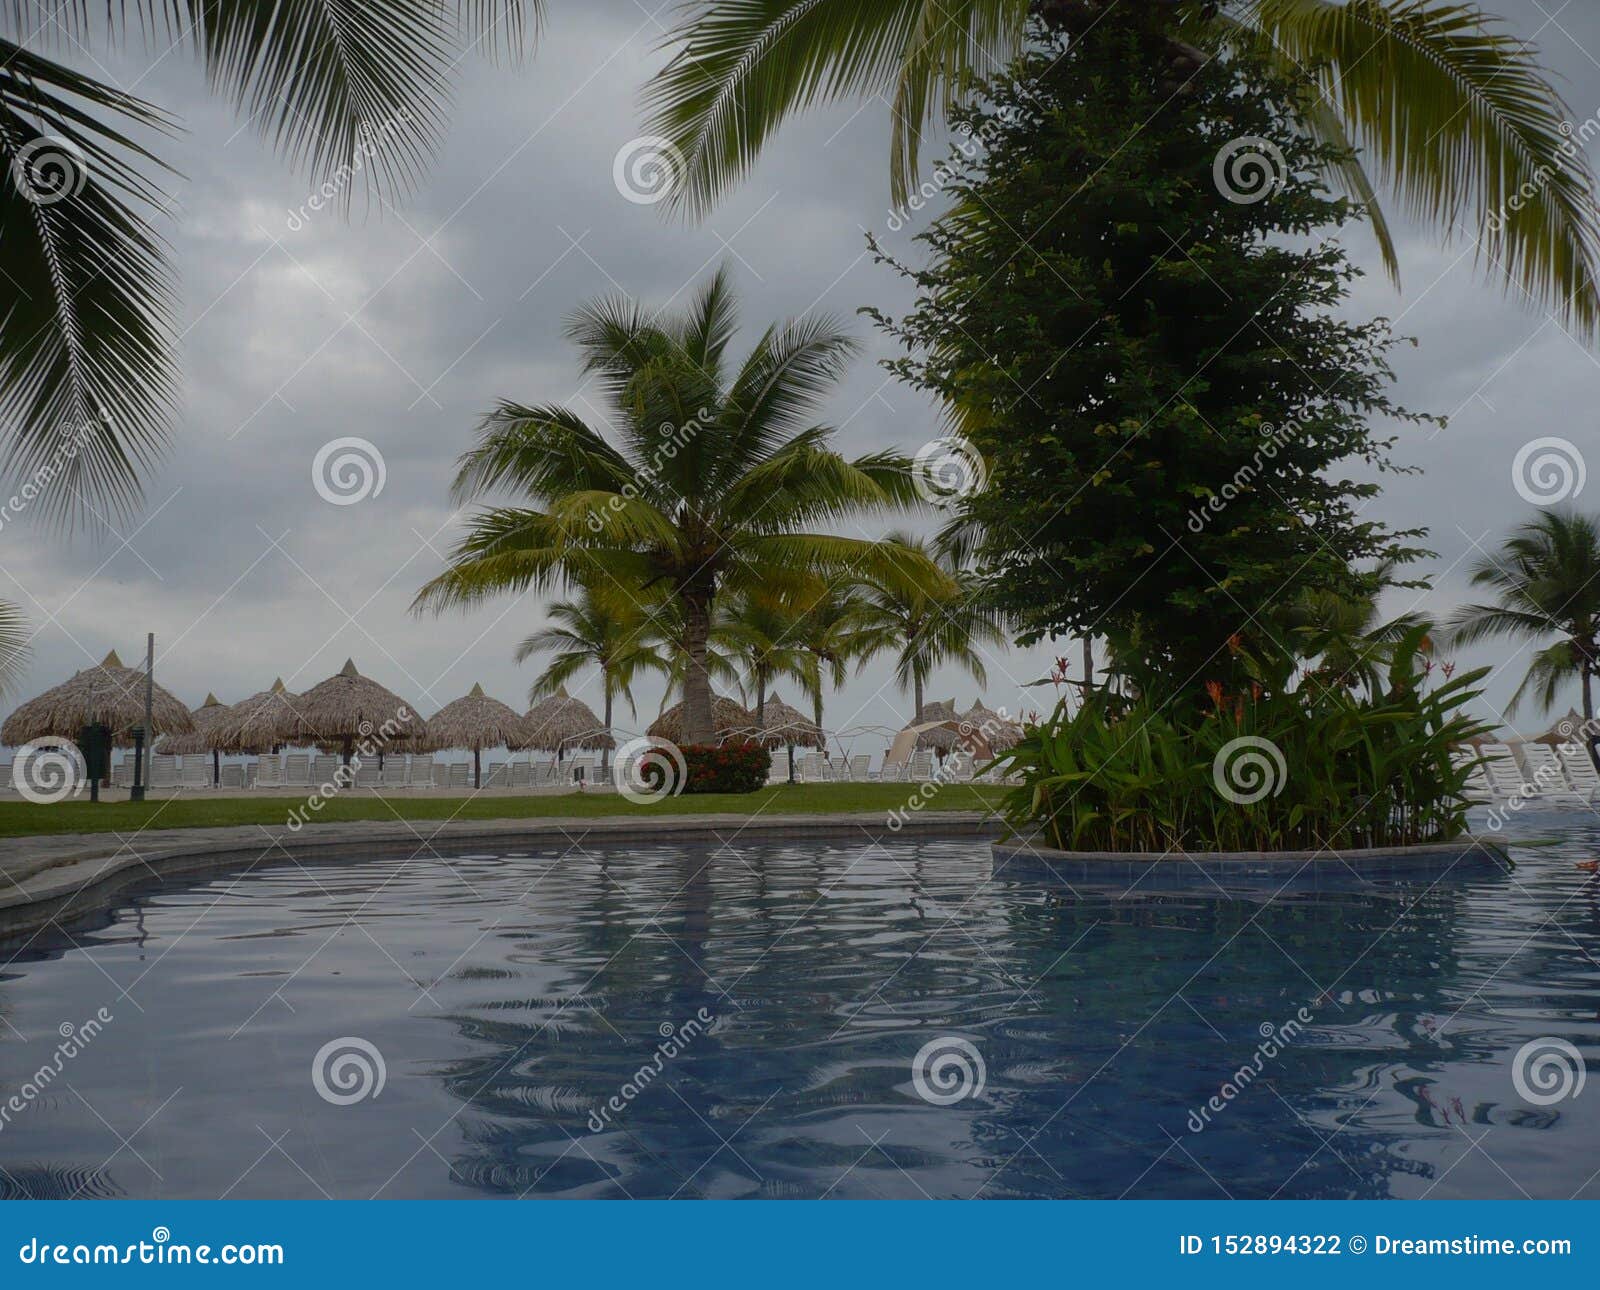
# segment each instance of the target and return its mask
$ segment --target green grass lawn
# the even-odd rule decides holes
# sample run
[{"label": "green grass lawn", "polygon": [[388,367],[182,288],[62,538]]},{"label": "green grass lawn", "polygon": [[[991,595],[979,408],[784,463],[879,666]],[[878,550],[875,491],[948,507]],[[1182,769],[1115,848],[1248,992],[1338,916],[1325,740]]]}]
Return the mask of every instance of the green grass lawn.
[{"label": "green grass lawn", "polygon": [[[756,814],[855,812],[884,813],[907,806],[915,786],[900,784],[773,785],[751,794],[711,794],[677,797],[642,807],[611,793],[481,797],[473,799],[406,796],[403,791],[387,799],[365,795],[332,798],[310,818],[317,822],[381,820],[483,820],[528,818],[721,814],[741,818]],[[0,803],[0,837],[46,834],[285,823],[292,808],[303,807],[305,799],[298,796],[209,798],[200,795],[164,801],[90,803],[84,799],[45,806],[16,801]],[[996,801],[1003,789],[950,783],[935,791],[920,811],[984,810]]]}]

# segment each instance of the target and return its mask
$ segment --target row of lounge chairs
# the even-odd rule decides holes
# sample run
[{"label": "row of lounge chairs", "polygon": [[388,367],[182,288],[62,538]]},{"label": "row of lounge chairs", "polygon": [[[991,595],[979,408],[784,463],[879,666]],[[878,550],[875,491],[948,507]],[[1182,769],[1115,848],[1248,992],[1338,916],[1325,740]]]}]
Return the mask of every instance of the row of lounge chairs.
[{"label": "row of lounge chairs", "polygon": [[[343,759],[334,755],[286,754],[264,755],[249,763],[232,762],[222,766],[220,788],[312,788],[334,783]],[[362,761],[355,769],[353,784],[359,788],[471,788],[473,767],[467,761],[441,762],[426,756],[386,755],[381,766],[375,758]],[[594,782],[596,758],[579,757],[561,762],[518,760],[493,762],[483,765],[483,788],[534,788],[572,785],[581,781]],[[152,789],[213,788],[213,763],[209,755],[177,757],[157,754],[151,758],[149,784]],[[125,755],[113,769],[113,786],[126,786],[132,783],[132,758]]]},{"label": "row of lounge chairs", "polygon": [[1557,806],[1600,805],[1600,778],[1585,747],[1570,743],[1553,746],[1531,742],[1513,746],[1501,743],[1484,744],[1478,749],[1484,764],[1474,767],[1467,784],[1473,798],[1491,806],[1517,799]]},{"label": "row of lounge chairs", "polygon": [[[803,783],[877,782],[882,783],[924,783],[935,780],[960,783],[992,783],[1003,782],[998,772],[978,769],[971,757],[958,751],[937,768],[932,750],[915,750],[910,758],[895,762],[886,761],[878,770],[872,770],[870,754],[856,754],[831,760],[816,752],[806,753],[799,758],[796,778]],[[774,754],[770,783],[788,779],[788,764],[783,753]]]}]

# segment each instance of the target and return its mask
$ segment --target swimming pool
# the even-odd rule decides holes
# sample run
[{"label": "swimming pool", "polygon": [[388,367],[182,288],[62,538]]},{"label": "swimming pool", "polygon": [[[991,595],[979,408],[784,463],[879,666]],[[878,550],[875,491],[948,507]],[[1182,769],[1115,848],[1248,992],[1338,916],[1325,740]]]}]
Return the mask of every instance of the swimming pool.
[{"label": "swimming pool", "polygon": [[1599,1193],[1600,1083],[1580,1091],[1564,1044],[1593,1060],[1600,1042],[1600,882],[1577,864],[1600,853],[1594,816],[1519,818],[1516,846],[1513,876],[1290,898],[1091,895],[991,879],[986,845],[968,840],[859,844],[828,838],[539,849],[522,854],[282,863],[128,891],[95,923],[37,936],[0,973],[0,1194],[11,1196],[1148,1197],[1566,1197]]}]

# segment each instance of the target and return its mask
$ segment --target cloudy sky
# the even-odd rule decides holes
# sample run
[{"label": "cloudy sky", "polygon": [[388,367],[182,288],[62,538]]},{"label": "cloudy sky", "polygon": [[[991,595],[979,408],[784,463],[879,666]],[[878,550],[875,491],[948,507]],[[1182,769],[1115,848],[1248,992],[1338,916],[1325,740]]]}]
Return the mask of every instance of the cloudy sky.
[{"label": "cloudy sky", "polygon": [[[599,421],[604,413],[561,336],[562,317],[580,301],[619,291],[657,307],[682,298],[720,261],[732,265],[750,325],[818,309],[850,319],[861,305],[901,306],[902,286],[866,257],[865,231],[886,232],[888,115],[881,101],[813,114],[785,129],[753,175],[704,223],[688,227],[618,193],[612,161],[642,131],[637,92],[656,65],[669,7],[656,0],[552,1],[537,58],[521,69],[464,64],[451,128],[430,179],[398,209],[305,214],[309,181],[276,159],[179,57],[101,56],[110,75],[179,114],[189,130],[167,153],[184,176],[182,213],[169,231],[181,277],[187,406],[166,463],[148,480],[146,511],[117,532],[63,537],[23,520],[7,525],[0,549],[0,594],[20,602],[37,629],[31,668],[17,690],[26,697],[116,648],[129,663],[155,631],[159,680],[192,704],[210,690],[231,702],[281,677],[300,690],[334,672],[347,657],[429,713],[478,682],[519,706],[534,671],[511,662],[515,643],[542,623],[539,598],[506,599],[472,613],[417,620],[407,607],[461,528],[446,494],[453,461],[495,399],[567,402]],[[1354,315],[1388,314],[1419,346],[1398,351],[1398,402],[1451,417],[1445,432],[1406,430],[1396,457],[1423,473],[1390,478],[1375,511],[1394,525],[1431,528],[1433,592],[1396,594],[1390,606],[1444,613],[1466,596],[1465,569],[1531,509],[1512,485],[1512,460],[1531,438],[1562,435],[1599,463],[1600,360],[1546,313],[1509,298],[1476,269],[1469,240],[1450,247],[1402,228],[1403,292],[1374,272],[1350,304]],[[884,342],[854,318],[866,351],[822,414],[851,454],[891,445],[913,451],[939,431],[932,408],[878,370]],[[1582,0],[1497,0],[1512,30],[1538,45],[1579,122],[1600,111],[1600,12]],[[381,492],[352,506],[330,505],[313,486],[313,461],[324,444],[351,435],[378,445],[386,472]],[[830,727],[900,726],[908,710],[881,661],[828,700]],[[1041,690],[1022,691],[1063,645],[989,657],[988,703],[1017,711],[1038,705]],[[1527,662],[1502,650],[1463,658],[1500,664],[1488,692],[1496,717]],[[974,698],[972,679],[946,672],[930,688],[930,697]],[[638,691],[641,728],[662,698],[657,684]],[[1354,240],[1356,258],[1377,270],[1370,244]],[[1600,508],[1600,478],[1577,500]],[[1539,713],[1525,709],[1517,724],[1539,728]],[[909,249],[912,227],[885,238]]]}]

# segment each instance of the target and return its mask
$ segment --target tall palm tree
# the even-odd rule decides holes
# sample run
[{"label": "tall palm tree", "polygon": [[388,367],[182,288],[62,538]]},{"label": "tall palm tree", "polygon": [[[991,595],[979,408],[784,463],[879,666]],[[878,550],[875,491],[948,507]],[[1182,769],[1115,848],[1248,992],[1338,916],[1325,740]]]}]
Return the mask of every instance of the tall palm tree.
[{"label": "tall palm tree", "polygon": [[616,445],[569,408],[503,403],[481,423],[477,445],[463,455],[453,491],[462,502],[500,488],[518,489],[531,504],[482,509],[451,555],[450,567],[418,592],[417,609],[472,605],[492,596],[570,582],[646,586],[674,597],[683,619],[685,735],[693,743],[714,739],[707,643],[719,597],[755,590],[780,591],[817,575],[871,574],[887,584],[937,589],[947,580],[932,563],[883,541],[809,531],[811,524],[908,508],[919,502],[911,465],[900,453],[880,452],[848,460],[831,448],[832,431],[808,421],[810,409],[841,375],[855,345],[830,319],[805,318],[766,328],[744,360],[734,365],[725,354],[738,320],[728,273],[719,269],[686,311],[671,317],[648,316],[635,302],[612,297],[577,310],[567,330],[583,354],[583,368],[612,403]]},{"label": "tall palm tree", "polygon": [[8,0],[0,5],[0,278],[5,282],[0,318],[0,473],[25,480],[48,468],[56,481],[37,505],[78,521],[108,509],[126,514],[139,499],[141,475],[165,443],[176,399],[172,286],[162,236],[151,226],[177,205],[163,185],[172,176],[152,150],[156,136],[174,131],[176,120],[160,108],[55,60],[54,55],[87,57],[98,70],[91,47],[120,49],[145,45],[159,61],[174,50],[196,56],[214,88],[292,163],[309,173],[315,191],[330,183],[345,201],[356,188],[380,202],[393,202],[417,179],[445,133],[452,70],[470,48],[519,58],[530,46],[541,4],[532,0],[134,0],[96,5],[87,0]]},{"label": "tall palm tree", "polygon": [[798,617],[791,600],[768,593],[748,592],[736,600],[722,616],[716,630],[719,637],[734,658],[738,659],[742,673],[741,695],[747,701],[753,693],[757,730],[764,729],[766,700],[770,686],[777,679],[787,677],[805,684],[810,672],[810,659],[797,635]]},{"label": "tall palm tree", "polygon": [[[1538,66],[1535,52],[1474,4],[1453,0],[1150,0],[1134,5],[1110,0],[688,0],[679,23],[663,41],[678,52],[646,90],[652,125],[680,153],[683,173],[673,200],[701,213],[753,165],[761,149],[788,116],[818,103],[879,97],[892,104],[891,201],[900,206],[917,186],[919,143],[976,78],[987,76],[1021,46],[1031,13],[1072,36],[1099,22],[1138,21],[1151,8],[1165,14],[1172,98],[1181,100],[1184,84],[1214,53],[1243,49],[1312,84],[1301,124],[1310,134],[1347,152],[1353,139],[1406,212],[1451,237],[1464,230],[1488,265],[1592,336],[1600,329],[1600,218],[1592,200],[1592,177],[1563,102]],[[1391,276],[1397,276],[1395,249],[1366,169],[1353,159],[1331,177],[1368,209]]]},{"label": "tall palm tree", "polygon": [[870,648],[871,643],[864,631],[867,606],[858,586],[829,584],[811,593],[804,593],[797,601],[799,613],[794,633],[809,657],[802,685],[812,700],[814,724],[822,731],[825,687],[829,685],[836,689],[844,684],[849,664]]},{"label": "tall palm tree", "polygon": [[[1593,680],[1600,663],[1600,520],[1570,512],[1545,511],[1512,532],[1501,554],[1481,560],[1471,572],[1472,585],[1491,588],[1496,603],[1463,605],[1450,619],[1450,640],[1463,645],[1496,638],[1537,642],[1560,638],[1535,653],[1530,666],[1507,708],[1512,712],[1531,693],[1545,710],[1554,704],[1559,687],[1576,677],[1580,684],[1584,717],[1591,723],[1594,716]],[[1595,753],[1595,739],[1588,738],[1591,755]]]},{"label": "tall palm tree", "polygon": [[[528,701],[532,705],[596,670],[601,678],[606,734],[611,734],[615,699],[625,699],[633,716],[638,714],[631,687],[644,671],[668,673],[668,665],[651,642],[651,621],[647,611],[628,593],[614,590],[606,593],[586,586],[577,599],[555,601],[545,609],[552,624],[522,640],[514,654],[518,664],[540,653],[554,656],[530,687]],[[609,748],[602,755],[601,777],[609,773]]]},{"label": "tall palm tree", "polygon": [[875,653],[888,652],[895,656],[895,680],[901,690],[914,696],[914,721],[923,711],[925,686],[935,669],[948,665],[963,669],[981,686],[988,681],[981,648],[1006,646],[1005,620],[982,597],[976,574],[961,567],[955,557],[920,538],[897,532],[889,537],[906,559],[933,562],[945,574],[946,583],[931,592],[899,581],[881,581],[870,575],[864,578],[858,650],[861,668]]}]

